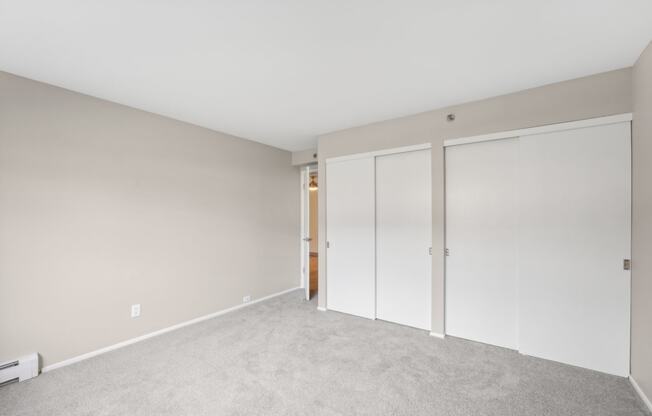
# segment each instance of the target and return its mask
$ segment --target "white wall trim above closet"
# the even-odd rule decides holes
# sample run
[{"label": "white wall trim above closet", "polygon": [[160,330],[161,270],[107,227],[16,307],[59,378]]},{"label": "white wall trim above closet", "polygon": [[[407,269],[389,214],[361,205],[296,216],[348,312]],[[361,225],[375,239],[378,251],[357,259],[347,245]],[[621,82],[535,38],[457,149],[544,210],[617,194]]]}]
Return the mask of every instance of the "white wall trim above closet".
[{"label": "white wall trim above closet", "polygon": [[505,139],[537,134],[576,129],[595,126],[613,124],[623,122],[632,121],[632,113],[625,113],[616,115],[594,118],[554,124],[540,126],[529,128],[505,131],[487,134],[444,140],[444,147],[481,142],[488,141]]},{"label": "white wall trim above closet", "polygon": [[367,158],[380,156],[385,155],[400,153],[415,151],[429,149],[432,147],[431,143],[424,143],[421,144],[406,146],[395,148],[391,148],[368,152],[335,157],[329,158],[326,159],[326,163],[336,162],[363,158]]}]

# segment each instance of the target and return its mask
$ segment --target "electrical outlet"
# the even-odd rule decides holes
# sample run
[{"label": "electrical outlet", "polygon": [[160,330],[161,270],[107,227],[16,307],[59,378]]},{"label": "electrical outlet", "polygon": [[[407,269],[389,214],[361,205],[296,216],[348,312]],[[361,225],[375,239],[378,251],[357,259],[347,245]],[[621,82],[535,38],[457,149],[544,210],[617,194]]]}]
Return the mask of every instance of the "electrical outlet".
[{"label": "electrical outlet", "polygon": [[251,301],[251,296],[249,295],[247,295],[243,297],[243,303],[247,303]]},{"label": "electrical outlet", "polygon": [[131,318],[136,318],[140,316],[141,310],[141,305],[139,304],[135,304],[131,305]]}]

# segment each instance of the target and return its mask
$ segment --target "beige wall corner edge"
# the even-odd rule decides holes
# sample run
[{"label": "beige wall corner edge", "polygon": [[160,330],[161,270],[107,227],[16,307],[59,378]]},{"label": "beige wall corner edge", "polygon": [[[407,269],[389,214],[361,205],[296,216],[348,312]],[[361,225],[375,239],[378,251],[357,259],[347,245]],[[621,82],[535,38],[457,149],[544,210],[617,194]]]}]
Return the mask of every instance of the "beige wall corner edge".
[{"label": "beige wall corner edge", "polygon": [[652,401],[647,397],[645,393],[641,388],[633,377],[634,376],[630,375],[629,380],[635,390],[650,412],[652,412]]}]

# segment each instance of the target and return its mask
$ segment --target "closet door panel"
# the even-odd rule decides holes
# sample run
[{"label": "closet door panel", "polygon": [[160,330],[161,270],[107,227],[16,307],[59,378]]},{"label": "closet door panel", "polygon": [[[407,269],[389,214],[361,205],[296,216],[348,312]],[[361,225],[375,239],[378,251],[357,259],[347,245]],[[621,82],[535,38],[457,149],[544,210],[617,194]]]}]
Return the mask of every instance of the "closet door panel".
[{"label": "closet door panel", "polygon": [[377,270],[376,280],[377,318],[413,327],[430,330],[431,326],[431,275],[432,261],[428,251],[432,245],[431,178],[431,149],[376,157],[376,238]]},{"label": "closet door panel", "polygon": [[519,260],[520,282],[520,348],[523,353],[622,376],[629,375],[629,344],[630,272],[623,269],[623,260],[630,257],[630,183],[631,177],[630,156],[630,123],[616,124],[522,137],[520,141],[520,247]]},{"label": "closet door panel", "polygon": [[518,139],[502,140],[446,147],[446,246],[450,254],[446,258],[446,334],[513,349],[518,349],[517,246],[518,226],[517,193]]},{"label": "closet door panel", "polygon": [[328,309],[373,319],[375,318],[375,201],[374,158],[363,158],[352,160],[329,162],[326,167],[326,192],[327,218],[326,222],[328,246],[326,260],[327,283],[326,288],[326,300]]}]

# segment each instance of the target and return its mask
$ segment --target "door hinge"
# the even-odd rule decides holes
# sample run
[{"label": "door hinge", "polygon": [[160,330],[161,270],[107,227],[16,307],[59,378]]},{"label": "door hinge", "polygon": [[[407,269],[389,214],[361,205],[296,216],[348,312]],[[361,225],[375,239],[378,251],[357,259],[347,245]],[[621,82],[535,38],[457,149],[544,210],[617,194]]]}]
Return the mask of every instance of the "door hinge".
[{"label": "door hinge", "polygon": [[444,255],[446,256],[450,256],[450,252],[448,248],[445,248],[444,251]]},{"label": "door hinge", "polygon": [[330,242],[328,241],[326,241],[326,248],[330,248]]},{"label": "door hinge", "polygon": [[631,260],[629,259],[624,259],[623,264],[623,269],[626,270],[631,270]]},{"label": "door hinge", "polygon": [[432,247],[429,247],[428,251],[429,255],[432,255]]}]

